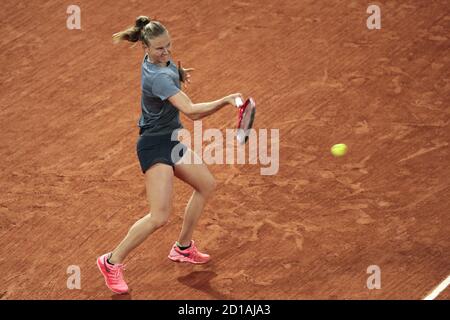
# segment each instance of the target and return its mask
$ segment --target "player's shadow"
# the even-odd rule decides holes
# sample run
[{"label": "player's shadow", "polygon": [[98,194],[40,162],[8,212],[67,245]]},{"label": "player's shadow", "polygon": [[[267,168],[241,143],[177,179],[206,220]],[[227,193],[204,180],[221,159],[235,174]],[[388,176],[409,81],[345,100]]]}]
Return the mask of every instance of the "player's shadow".
[{"label": "player's shadow", "polygon": [[132,300],[132,296],[130,292],[129,292],[125,294],[114,294],[111,296],[111,300]]},{"label": "player's shadow", "polygon": [[215,299],[222,300],[228,300],[232,298],[216,290],[211,287],[210,281],[216,277],[218,277],[216,273],[212,271],[194,271],[184,276],[178,277],[177,280],[182,284],[192,288],[203,292]]}]

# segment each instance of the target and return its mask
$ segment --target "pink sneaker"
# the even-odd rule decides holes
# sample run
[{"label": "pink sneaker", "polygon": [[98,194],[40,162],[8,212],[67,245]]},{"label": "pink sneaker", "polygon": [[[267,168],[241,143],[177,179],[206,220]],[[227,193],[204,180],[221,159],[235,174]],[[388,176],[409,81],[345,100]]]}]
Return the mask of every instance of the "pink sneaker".
[{"label": "pink sneaker", "polygon": [[184,250],[180,250],[176,243],[173,246],[169,254],[168,258],[173,261],[180,262],[187,262],[195,264],[202,264],[207,263],[210,259],[210,255],[199,252],[195,245],[193,239],[190,247]]},{"label": "pink sneaker", "polygon": [[100,271],[103,275],[105,279],[105,282],[108,288],[115,293],[122,294],[128,292],[128,287],[126,283],[123,278],[123,270],[125,269],[123,264],[116,264],[112,265],[106,260],[110,257],[111,253],[107,253],[97,258],[97,265]]}]

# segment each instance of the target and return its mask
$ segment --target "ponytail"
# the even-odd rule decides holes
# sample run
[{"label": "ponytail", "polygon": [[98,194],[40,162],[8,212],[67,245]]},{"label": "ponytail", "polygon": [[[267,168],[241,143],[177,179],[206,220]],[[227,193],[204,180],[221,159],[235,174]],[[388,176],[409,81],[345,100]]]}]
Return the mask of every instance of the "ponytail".
[{"label": "ponytail", "polygon": [[142,39],[141,35],[142,31],[147,24],[151,22],[151,21],[148,17],[144,16],[140,16],[136,19],[135,26],[127,28],[127,29],[114,34],[113,34],[112,38],[114,43],[118,43],[122,40],[124,40],[132,42],[136,42]]},{"label": "ponytail", "polygon": [[135,25],[117,33],[113,34],[112,38],[114,43],[118,43],[122,40],[133,42],[142,41],[148,46],[149,44],[149,40],[159,36],[168,31],[160,22],[156,21],[152,21],[146,16],[140,16],[136,18]]}]

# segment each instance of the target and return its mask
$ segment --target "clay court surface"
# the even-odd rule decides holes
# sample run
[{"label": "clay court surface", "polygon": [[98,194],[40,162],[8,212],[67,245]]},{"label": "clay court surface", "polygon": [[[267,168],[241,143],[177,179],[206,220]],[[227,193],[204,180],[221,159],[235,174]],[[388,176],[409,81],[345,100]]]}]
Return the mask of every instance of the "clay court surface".
[{"label": "clay court surface", "polygon": [[[368,1],[174,1],[80,1],[82,30],[67,30],[66,25],[68,1],[12,1],[7,0],[1,12],[0,163],[0,278],[2,299],[422,299],[450,274],[450,171],[449,167],[450,69],[450,14],[447,1],[378,1],[382,15],[382,30],[368,30],[366,25]],[[237,91],[254,97],[257,102],[256,129],[280,129],[280,163],[277,175],[260,175],[261,165],[209,165],[219,185],[214,197],[208,204],[194,236],[199,247],[213,256],[210,264],[199,266],[173,263],[166,257],[180,230],[184,208],[193,189],[176,179],[175,184],[173,213],[166,227],[157,231],[127,258],[125,277],[132,291],[129,295],[115,296],[107,289],[95,263],[97,256],[115,248],[133,223],[148,212],[144,182],[135,151],[140,104],[140,66],[143,53],[140,45],[133,48],[127,43],[113,46],[110,35],[130,25],[141,13],[161,20],[170,31],[173,42],[173,59],[196,69],[187,92],[194,102],[213,100]],[[237,111],[228,106],[203,121],[203,128],[234,128]],[[367,289],[367,268],[373,264],[381,268],[381,289]],[[69,290],[66,285],[70,264],[81,268],[81,290]],[[333,158],[328,150],[334,143],[347,143],[350,152],[343,158]],[[192,131],[194,124],[183,115],[184,126]],[[449,287],[437,299],[450,299]]]}]

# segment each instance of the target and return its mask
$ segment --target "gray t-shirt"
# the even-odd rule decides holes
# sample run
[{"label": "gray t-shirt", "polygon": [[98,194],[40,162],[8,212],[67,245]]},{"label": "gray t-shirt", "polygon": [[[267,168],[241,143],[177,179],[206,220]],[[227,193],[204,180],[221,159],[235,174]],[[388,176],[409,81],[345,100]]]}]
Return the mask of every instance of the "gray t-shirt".
[{"label": "gray t-shirt", "polygon": [[138,125],[144,131],[143,135],[148,136],[155,136],[159,135],[170,134],[175,130],[183,127],[180,121],[179,110],[171,104],[168,98],[174,95],[180,91],[180,80],[177,66],[171,60],[167,67],[162,67],[152,64],[145,55],[142,63],[141,86],[142,90],[141,103],[141,116]]}]

